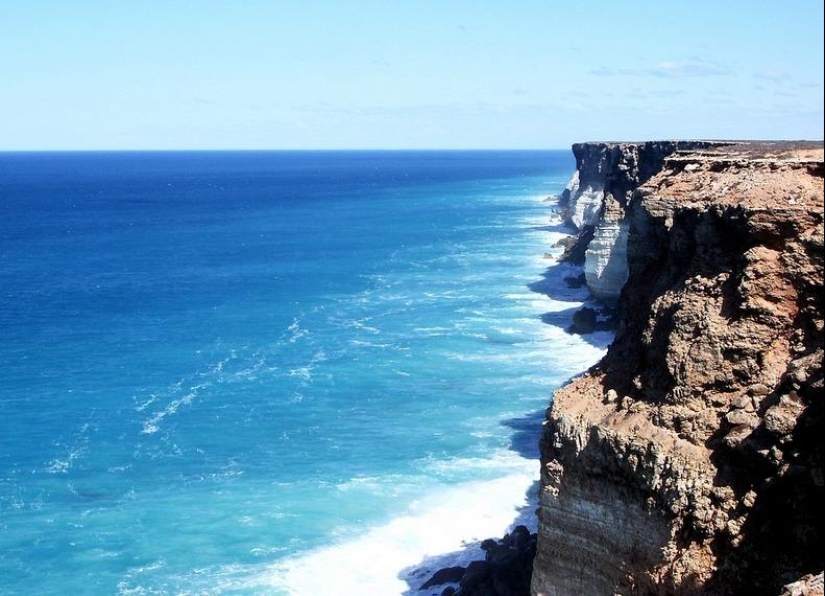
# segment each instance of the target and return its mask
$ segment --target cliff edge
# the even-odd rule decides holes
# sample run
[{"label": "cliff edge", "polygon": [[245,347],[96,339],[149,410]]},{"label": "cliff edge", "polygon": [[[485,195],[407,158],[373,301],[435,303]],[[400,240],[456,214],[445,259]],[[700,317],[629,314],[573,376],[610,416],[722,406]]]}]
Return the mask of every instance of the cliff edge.
[{"label": "cliff edge", "polygon": [[576,171],[559,199],[565,221],[579,232],[562,259],[583,266],[587,285],[594,297],[607,301],[616,301],[628,277],[627,246],[632,192],[662,169],[665,158],[675,153],[705,149],[731,144],[718,141],[651,141],[642,143],[577,143],[571,148],[577,163]]},{"label": "cliff edge", "polygon": [[823,398],[823,152],[821,144],[664,142],[635,144],[582,144],[574,147],[579,169],[564,197],[569,218],[583,231],[580,238],[588,284],[596,295],[619,301],[616,340],[598,365],[556,393],[541,440],[542,466],[538,544],[531,589],[536,596],[639,594],[821,594],[823,561]]}]

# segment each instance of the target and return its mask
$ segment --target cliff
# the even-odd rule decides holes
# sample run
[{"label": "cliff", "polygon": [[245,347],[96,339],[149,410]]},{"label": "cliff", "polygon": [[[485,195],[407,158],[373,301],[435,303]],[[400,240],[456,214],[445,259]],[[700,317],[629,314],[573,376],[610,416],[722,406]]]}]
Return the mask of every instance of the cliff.
[{"label": "cliff", "polygon": [[579,170],[565,194],[569,219],[588,234],[582,234],[588,284],[596,294],[619,300],[616,339],[601,363],[556,393],[541,442],[542,468],[538,544],[531,589],[535,595],[690,594],[822,594],[823,402],[823,153],[821,145],[672,143],[574,145]]},{"label": "cliff", "polygon": [[665,158],[678,151],[689,151],[724,145],[726,143],[703,141],[653,141],[642,143],[581,143],[572,145],[578,168],[560,198],[566,222],[576,228],[579,233],[576,242],[568,251],[567,260],[583,264],[587,284],[593,295],[604,300],[616,300],[627,279],[628,271],[626,248],[629,226],[628,216],[632,192],[662,169]]}]

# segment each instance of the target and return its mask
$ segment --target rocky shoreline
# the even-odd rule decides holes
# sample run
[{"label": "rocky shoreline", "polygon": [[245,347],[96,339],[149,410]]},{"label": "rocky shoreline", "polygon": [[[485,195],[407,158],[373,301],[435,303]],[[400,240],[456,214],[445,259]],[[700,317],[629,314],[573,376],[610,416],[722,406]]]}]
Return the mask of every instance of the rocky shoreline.
[{"label": "rocky shoreline", "polygon": [[423,584],[420,593],[430,596],[706,595],[754,595],[810,596],[823,594],[822,496],[823,376],[823,152],[821,143],[751,143],[696,141],[664,141],[643,143],[586,143],[573,145],[578,170],[559,201],[566,221],[578,230],[565,245],[564,260],[582,266],[584,283],[605,306],[604,313],[587,307],[576,313],[570,332],[584,334],[613,325],[617,334],[604,360],[556,393],[541,437],[541,483],[538,534],[519,526],[501,540],[486,540],[484,561],[438,571]]},{"label": "rocky shoreline", "polygon": [[440,569],[434,573],[419,588],[419,594],[430,596],[529,596],[533,562],[535,557],[537,544],[537,533],[532,533],[525,525],[518,525],[501,539],[487,539],[481,542],[480,547],[485,554],[484,559],[472,561],[466,566],[455,566]]}]

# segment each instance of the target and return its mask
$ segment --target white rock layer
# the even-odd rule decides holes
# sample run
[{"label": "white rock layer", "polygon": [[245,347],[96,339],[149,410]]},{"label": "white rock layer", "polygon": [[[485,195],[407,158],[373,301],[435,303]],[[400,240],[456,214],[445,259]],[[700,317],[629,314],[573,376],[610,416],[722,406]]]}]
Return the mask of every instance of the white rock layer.
[{"label": "white rock layer", "polygon": [[596,228],[594,236],[587,248],[585,255],[584,273],[587,285],[593,295],[602,300],[617,300],[628,278],[628,265],[627,250],[629,223],[624,219],[617,221],[602,220]]},{"label": "white rock layer", "polygon": [[603,188],[588,185],[583,188],[580,187],[576,192],[571,194],[569,212],[570,216],[570,220],[576,228],[580,230],[587,225],[595,225],[599,220],[603,206],[604,194]]}]

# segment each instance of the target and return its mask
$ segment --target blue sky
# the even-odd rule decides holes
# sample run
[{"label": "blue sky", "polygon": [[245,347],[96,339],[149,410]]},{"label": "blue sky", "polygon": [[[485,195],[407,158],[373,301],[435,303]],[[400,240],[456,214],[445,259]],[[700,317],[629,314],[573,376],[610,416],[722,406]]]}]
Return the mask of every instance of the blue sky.
[{"label": "blue sky", "polygon": [[183,1],[1,0],[0,5],[0,150],[104,149],[562,148],[581,140],[638,140],[658,138],[823,139],[823,1],[806,0],[782,3],[759,0],[636,1],[552,0],[468,1],[299,1],[283,0]]}]

